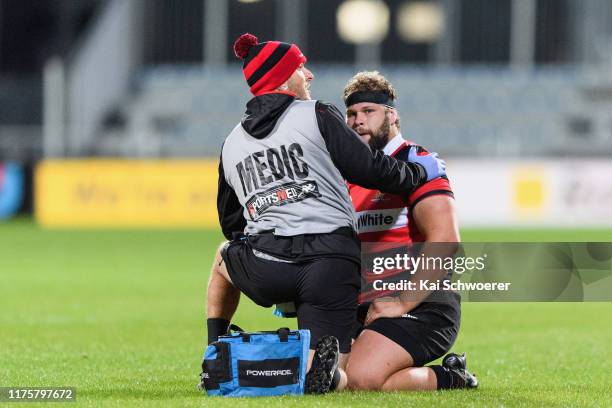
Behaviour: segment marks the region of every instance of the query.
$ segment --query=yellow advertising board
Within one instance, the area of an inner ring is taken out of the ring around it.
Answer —
[[[547,178],[543,169],[538,167],[518,166],[512,170],[513,203],[516,209],[519,213],[524,214],[530,213],[534,214],[543,212],[547,197],[546,184]]]
[[[39,163],[35,172],[35,215],[39,224],[45,227],[218,227],[216,203],[218,161],[214,160],[142,160],[87,159],[83,160],[46,160]]]

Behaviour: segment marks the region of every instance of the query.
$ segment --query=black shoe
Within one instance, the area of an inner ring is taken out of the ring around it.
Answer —
[[[339,345],[337,338],[333,336],[323,336],[318,340],[310,369],[306,376],[305,389],[305,394],[322,394],[331,391],[334,374],[338,367]]]
[[[471,374],[467,369],[466,358],[465,353],[458,355],[454,353],[450,353],[443,358],[442,365],[451,375],[451,389],[460,388],[478,388],[478,381],[475,375]]]

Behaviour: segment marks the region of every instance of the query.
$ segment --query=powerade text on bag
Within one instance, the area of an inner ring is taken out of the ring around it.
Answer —
[[[306,374],[310,340],[310,330],[291,331],[285,327],[274,332],[256,332],[252,333],[238,332],[219,337],[219,341],[212,343],[206,348],[202,365],[201,385],[210,397],[218,395],[235,397],[252,396],[270,396],[288,394],[303,394]]]

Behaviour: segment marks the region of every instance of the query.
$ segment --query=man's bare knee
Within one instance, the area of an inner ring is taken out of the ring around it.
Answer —
[[[346,371],[348,380],[347,388],[355,390],[380,390],[385,382],[386,379],[372,372],[365,367],[353,367],[349,364]]]
[[[384,382],[380,388],[380,391],[387,391],[385,392],[397,391],[397,390],[393,384],[389,384],[391,383],[388,381]]]

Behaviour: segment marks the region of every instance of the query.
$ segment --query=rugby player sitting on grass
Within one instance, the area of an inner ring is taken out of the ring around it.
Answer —
[[[364,326],[354,343],[347,367],[348,387],[353,389],[372,390],[428,390],[477,387],[477,379],[467,371],[465,355],[448,354],[440,365],[423,366],[448,352],[456,339],[460,324],[460,295],[454,292],[433,293],[411,294],[407,300],[401,296],[391,301],[376,299],[377,293],[371,291],[360,294],[360,318]],[[448,243],[452,253],[453,244],[460,241],[452,191],[446,175],[425,183],[407,196],[385,194],[349,183],[350,194],[357,214],[360,240],[364,242],[410,243],[425,242]],[[377,72],[360,72],[350,79],[345,88],[343,98],[346,105],[347,124],[358,133],[373,150],[381,150],[387,155],[406,161],[417,155],[426,154],[425,149],[401,138],[399,114],[395,107],[396,93],[389,81]]]

